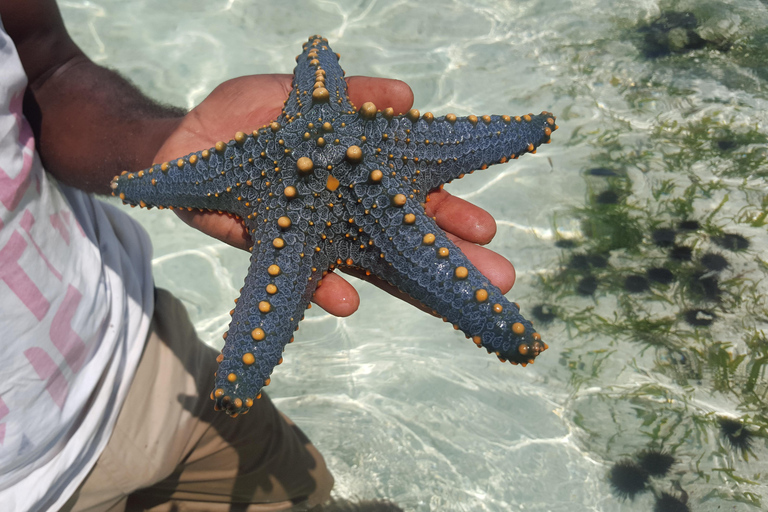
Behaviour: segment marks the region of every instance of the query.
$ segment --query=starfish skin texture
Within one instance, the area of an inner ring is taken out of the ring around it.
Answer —
[[[294,73],[293,87],[277,120],[251,133],[238,132],[232,140],[144,170],[114,177],[111,185],[113,194],[132,205],[209,210],[232,213],[242,219],[253,240],[251,263],[241,295],[234,308],[211,395],[216,407],[233,416],[248,411],[278,364],[324,274],[337,267],[351,267],[376,275],[427,306],[501,360],[525,366],[547,347],[529,321],[469,261],[424,210],[428,192],[467,173],[532,152],[557,128],[554,115],[458,117],[452,114],[439,117],[413,109],[397,117],[391,108],[379,110],[370,102],[356,109],[347,98],[344,74],[326,39],[314,36],[304,45]]]

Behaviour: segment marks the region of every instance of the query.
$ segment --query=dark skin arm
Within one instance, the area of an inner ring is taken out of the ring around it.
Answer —
[[[149,164],[162,143],[180,122],[185,111],[160,105],[150,100],[116,73],[91,62],[68,35],[54,0],[11,0],[0,3],[0,15],[7,32],[14,41],[29,81],[29,86],[40,109],[42,122],[36,127],[39,153],[47,170],[60,181],[90,192],[108,193],[109,176],[117,170],[141,168]]]
[[[291,87],[291,75],[268,75],[246,76],[224,82],[191,112],[158,104],[147,97],[121,76],[90,61],[67,34],[55,0],[3,0],[0,4],[0,14],[4,27],[15,43],[40,113],[40,122],[36,129],[38,150],[47,171],[63,183],[94,193],[108,193],[111,178],[123,170],[136,170],[211,146],[218,140],[229,140],[237,130],[250,130],[268,123],[278,116]],[[514,283],[514,269],[505,258],[478,245],[488,243],[495,235],[495,222],[487,212],[442,190],[431,193],[426,209],[480,270],[505,293]],[[406,112],[414,100],[410,88],[402,81],[363,77],[348,78],[350,99],[358,105],[368,101],[393,107],[396,112]],[[215,213],[184,212],[179,215],[186,223],[233,246],[246,249],[251,243],[239,219]],[[359,298],[354,288],[341,277],[329,273],[313,300],[330,313],[340,316],[349,315],[357,309]],[[385,283],[378,281],[377,285],[407,300]],[[243,104],[251,105],[248,111],[241,109]]]

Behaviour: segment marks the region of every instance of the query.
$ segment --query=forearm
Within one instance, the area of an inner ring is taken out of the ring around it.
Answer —
[[[179,122],[185,112],[180,109],[160,105],[145,96],[126,80],[115,72],[96,65],[81,54],[69,60],[41,81],[33,82],[30,86],[40,111],[40,122],[37,128],[38,150],[46,169],[62,182],[90,192],[108,193],[111,178],[123,170],[132,171],[151,166],[154,155]]]

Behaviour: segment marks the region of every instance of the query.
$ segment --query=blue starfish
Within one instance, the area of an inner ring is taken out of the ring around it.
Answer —
[[[528,320],[469,261],[423,209],[429,191],[467,173],[532,152],[557,128],[553,115],[458,117],[452,114],[439,117],[413,109],[398,117],[390,107],[380,111],[370,102],[356,109],[347,98],[345,76],[326,39],[314,35],[304,46],[294,73],[293,88],[279,118],[249,135],[239,131],[231,141],[134,173],[124,173],[112,181],[113,194],[133,205],[224,211],[242,218],[254,242],[250,267],[227,333],[211,398],[231,415],[247,412],[278,363],[323,275],[336,267],[353,267],[378,276],[423,303],[503,361],[526,365],[547,348]]]

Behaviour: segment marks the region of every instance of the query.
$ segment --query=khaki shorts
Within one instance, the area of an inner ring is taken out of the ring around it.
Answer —
[[[298,427],[278,411],[265,393],[249,412],[234,419],[221,412],[215,412],[209,396],[213,386],[217,352],[199,340],[182,303],[166,291],[157,289],[155,310],[150,334],[135,377],[108,444],[87,478],[63,509],[67,511],[138,510],[272,511],[290,509],[293,505],[310,506],[329,500],[333,480],[320,454]]]

